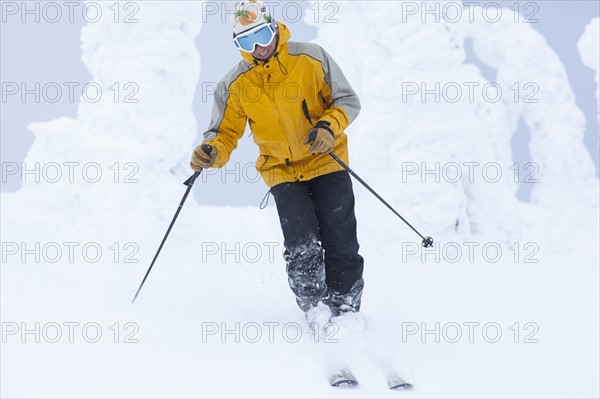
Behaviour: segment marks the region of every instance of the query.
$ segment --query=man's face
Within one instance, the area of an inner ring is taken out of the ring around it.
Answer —
[[[255,50],[250,54],[256,59],[261,61],[265,61],[269,59],[274,53],[276,49],[277,42],[278,30],[275,30],[275,35],[273,39],[270,44],[266,46],[256,45]]]

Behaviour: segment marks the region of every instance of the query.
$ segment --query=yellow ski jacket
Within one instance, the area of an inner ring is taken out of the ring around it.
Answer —
[[[248,53],[241,51],[243,59],[219,82],[215,94],[210,126],[204,134],[204,142],[217,148],[219,153],[214,167],[223,167],[242,136],[247,122],[249,122],[254,141],[258,145],[260,154],[255,167],[270,188],[283,182],[302,181],[343,169],[329,154],[309,154],[309,145],[303,144],[309,130],[317,124],[326,126],[336,137],[333,152],[348,165],[347,137],[344,131],[360,112],[360,101],[339,67],[327,52],[317,44],[289,42],[290,32],[285,24],[278,22],[279,40],[275,54],[266,62],[258,61]]]

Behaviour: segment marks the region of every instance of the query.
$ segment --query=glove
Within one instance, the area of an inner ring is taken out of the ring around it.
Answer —
[[[310,144],[310,140],[315,137],[309,150],[310,153],[329,153],[333,149],[335,142],[335,138],[332,133],[328,130],[320,127],[316,127],[311,129],[305,139],[303,144]]]
[[[213,145],[210,154],[207,154],[202,147],[202,145],[198,145],[194,150],[190,164],[191,168],[195,171],[200,171],[203,169],[211,167],[215,162],[218,155],[218,149]]]

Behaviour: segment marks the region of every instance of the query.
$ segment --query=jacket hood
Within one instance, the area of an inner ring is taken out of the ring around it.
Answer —
[[[282,49],[287,43],[291,36],[291,34],[287,26],[277,20],[276,24],[278,28],[279,36],[279,41],[275,53],[282,53]],[[250,53],[240,50],[239,51],[241,55],[244,60],[251,64],[254,63],[254,58]],[[268,61],[267,62],[271,60],[272,56]],[[258,61],[261,62],[263,61]]]

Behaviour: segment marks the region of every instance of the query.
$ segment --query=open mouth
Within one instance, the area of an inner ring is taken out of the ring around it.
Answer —
[[[266,46],[265,48],[257,48],[256,52],[256,56],[257,55],[261,57],[265,57],[268,54],[269,50]]]

